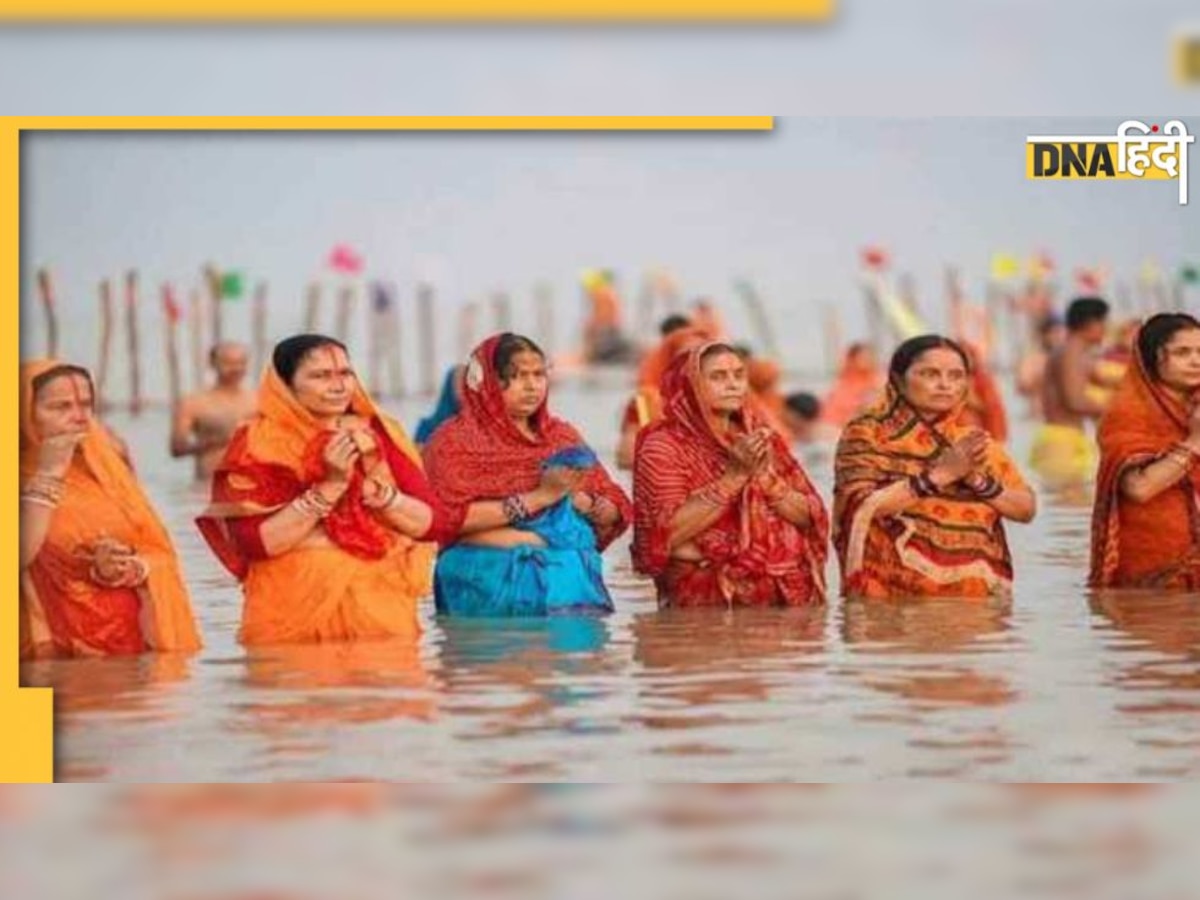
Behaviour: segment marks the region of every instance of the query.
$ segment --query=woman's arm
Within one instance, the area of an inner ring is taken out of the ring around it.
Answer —
[[[1182,446],[1173,449],[1164,456],[1143,465],[1129,468],[1122,476],[1120,482],[1121,495],[1134,503],[1143,504],[1155,498],[1187,477],[1193,464],[1197,458],[1195,454]]]
[[[719,520],[729,506],[738,496],[749,480],[746,474],[726,472],[710,483],[693,492],[676,511],[670,522],[667,550],[672,551],[701,534]]]
[[[259,536],[264,550],[269,557],[279,556],[293,549],[312,533],[318,525],[332,510],[348,488],[348,482],[327,479],[302,494],[287,506],[265,519],[259,529]]]

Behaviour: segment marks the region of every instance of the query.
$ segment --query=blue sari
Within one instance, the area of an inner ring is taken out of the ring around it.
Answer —
[[[433,586],[438,614],[468,617],[532,617],[587,614],[602,615],[613,611],[613,603],[603,579],[601,556],[591,524],[575,509],[567,497],[517,528],[539,535],[546,547],[526,546],[503,548],[455,544],[438,555]]]

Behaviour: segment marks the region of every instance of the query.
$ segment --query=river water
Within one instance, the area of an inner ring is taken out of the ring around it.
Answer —
[[[631,572],[627,536],[605,555],[617,612],[605,621],[439,622],[427,602],[420,645],[383,643],[245,651],[235,640],[240,610],[239,590],[210,555],[191,522],[206,498],[188,483],[190,465],[168,459],[166,412],[110,420],[133,446],[139,471],[177,540],[207,646],[193,658],[156,657],[40,662],[24,668],[24,683],[56,686],[56,780],[139,782],[396,781],[759,781],[850,782],[907,779],[1118,782],[1192,780],[1200,776],[1200,597],[1138,595],[1091,599],[1085,589],[1089,499],[1084,495],[1042,495],[1040,515],[1033,525],[1009,529],[1018,571],[1016,597],[1007,608],[934,602],[902,605],[833,602],[827,609],[657,612],[651,585]],[[610,460],[624,390],[575,382],[556,388],[554,406]],[[811,472],[829,498],[831,455],[819,452],[810,460]],[[1032,428],[1018,421],[1013,446],[1018,460],[1025,459]],[[423,400],[390,405],[410,426],[424,409]]]

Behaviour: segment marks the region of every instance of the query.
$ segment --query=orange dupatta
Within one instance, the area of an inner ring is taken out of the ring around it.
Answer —
[[[177,556],[168,533],[112,439],[98,422],[92,422],[65,475],[63,499],[55,510],[45,542],[21,579],[21,656],[28,657],[33,651],[29,617],[41,613],[52,637],[56,655],[68,656],[142,652],[147,649],[163,651],[194,651],[202,646]],[[149,567],[148,580],[138,589],[97,586],[88,576],[87,549],[104,536],[132,546]],[[37,470],[42,440],[32,420],[33,384],[38,377],[63,364],[55,360],[43,359],[23,363],[20,368],[20,481],[22,489]],[[138,608],[150,604],[150,635],[135,631]]]
[[[283,508],[323,473],[322,453],[333,432],[324,428],[298,401],[272,367],[268,366],[260,385],[257,416],[236,432],[213,479],[213,502],[196,523],[221,562],[243,581],[245,604],[240,638],[244,644],[300,643],[419,634],[415,601],[430,591],[436,545],[408,538],[383,527],[362,505],[362,464],[352,475],[349,489],[322,526],[328,545],[299,548],[266,559],[249,559],[230,530],[234,519],[269,515]],[[379,422],[387,439],[420,470],[420,454],[398,424],[383,414],[357,383],[350,411],[370,422]]]
[[[922,418],[891,382],[884,399],[846,426],[838,446],[835,465],[834,543],[842,570],[843,594],[864,597],[983,596],[1008,593],[1014,572],[1001,517],[988,505],[968,494],[923,498],[903,512],[884,518],[875,515],[880,493],[893,484],[922,472],[940,452],[974,429],[962,405],[936,422]],[[1024,485],[1016,466],[997,442],[989,441],[987,471],[1007,488]]]
[[[1200,587],[1200,513],[1196,494],[1200,491],[1200,472],[1193,466],[1190,476],[1145,503],[1128,502],[1120,495],[1122,476],[1131,468],[1142,466],[1163,456],[1188,435],[1188,413],[1183,403],[1150,377],[1136,354],[1099,425],[1097,435],[1101,456],[1092,521],[1092,545],[1089,583],[1094,587],[1167,587],[1189,589]]]

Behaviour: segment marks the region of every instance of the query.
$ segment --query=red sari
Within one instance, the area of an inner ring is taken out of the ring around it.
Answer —
[[[635,523],[632,552],[635,569],[654,578],[661,606],[800,605],[824,602],[828,531],[828,517],[822,500],[781,436],[772,432],[773,468],[747,484],[715,523],[692,541],[703,557],[699,562],[672,557],[668,543],[672,518],[693,492],[723,475],[730,458],[730,446],[739,434],[765,426],[749,401],[734,418],[734,433],[723,432],[711,411],[700,371],[700,360],[707,344],[677,357],[663,379],[664,417],[638,436],[634,470]],[[785,520],[768,505],[769,493],[785,486],[806,496],[814,523],[805,529]]]
[[[1098,427],[1097,436],[1101,457],[1093,514],[1090,583],[1094,587],[1146,587],[1192,590],[1200,588],[1200,472],[1195,465],[1188,476],[1145,503],[1136,503],[1121,496],[1121,481],[1126,472],[1160,459],[1188,435],[1188,412],[1182,401],[1150,377],[1136,355]]]
[[[471,503],[482,500],[499,500],[513,494],[531,491],[541,482],[542,462],[558,451],[587,444],[575,427],[549,414],[547,397],[530,418],[535,436],[527,436],[516,425],[505,409],[502,382],[493,362],[500,336],[490,337],[472,352],[464,377],[463,406],[459,414],[441,425],[423,451],[427,475],[447,512],[450,527],[442,544],[454,543]],[[601,551],[627,529],[633,517],[629,498],[598,463],[587,474],[578,490],[609,500],[620,511],[620,516],[610,527],[596,527],[597,546]]]

